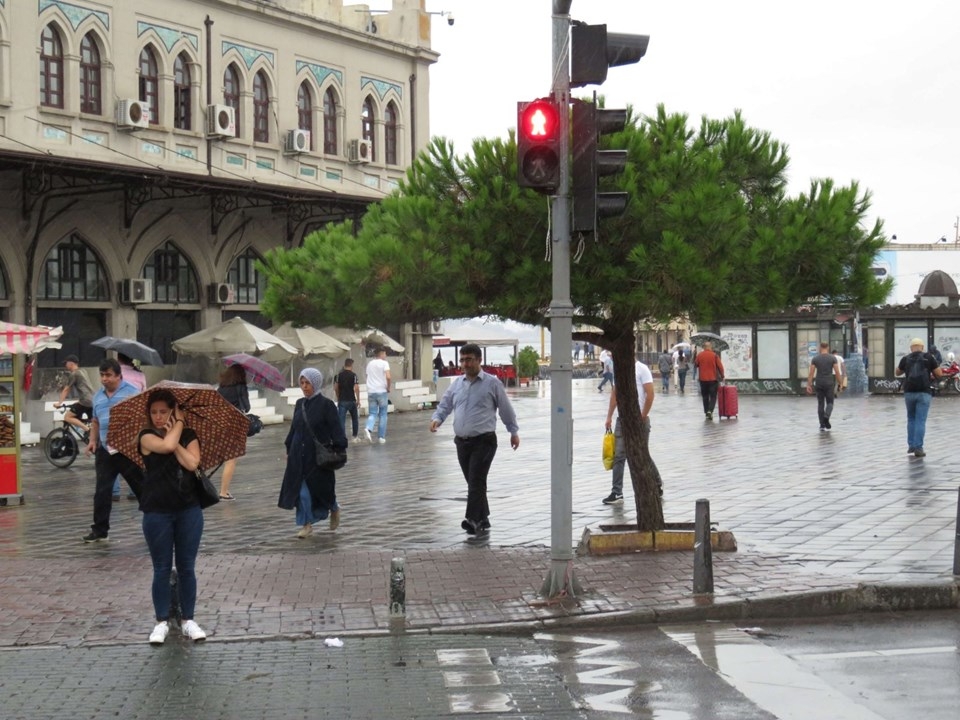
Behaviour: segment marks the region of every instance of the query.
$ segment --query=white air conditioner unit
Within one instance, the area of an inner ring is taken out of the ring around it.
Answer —
[[[438,320],[435,320],[430,322],[431,332],[438,335],[441,334],[442,328],[442,322]]]
[[[153,293],[152,280],[144,278],[126,278],[121,282],[120,295],[121,302],[125,304],[138,304],[153,302]]]
[[[149,127],[150,117],[150,110],[148,104],[139,100],[133,99],[119,100],[116,106],[116,121],[118,128],[130,130]]]
[[[350,163],[361,164],[369,163],[371,159],[371,145],[369,140],[363,139],[352,139],[349,144],[349,152],[348,159]]]
[[[309,152],[310,148],[311,135],[310,131],[299,129],[292,129],[287,131],[285,138],[284,149],[286,153],[302,153]]]
[[[235,114],[234,108],[224,105],[215,104],[207,106],[207,135],[226,138],[235,137],[236,133]]]
[[[233,285],[225,283],[211,283],[208,287],[208,296],[210,305],[222,305],[233,304],[235,301],[235,294]]]

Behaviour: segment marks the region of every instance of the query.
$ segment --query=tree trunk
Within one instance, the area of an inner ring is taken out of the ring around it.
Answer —
[[[614,391],[617,395],[617,405],[625,447],[627,464],[630,472],[636,506],[638,529],[644,531],[661,530],[665,527],[660,492],[660,475],[649,450],[650,425],[642,423],[635,371],[635,337],[631,320],[627,327],[617,336],[611,337],[608,348],[613,354],[615,377]]]

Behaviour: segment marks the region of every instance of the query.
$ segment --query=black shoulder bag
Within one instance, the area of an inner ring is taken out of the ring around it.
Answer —
[[[331,442],[323,443],[317,438],[310,425],[308,420],[306,407],[304,405],[303,414],[303,421],[314,441],[315,445],[315,457],[317,466],[322,469],[337,470],[345,466],[347,462],[347,451],[336,448]]]

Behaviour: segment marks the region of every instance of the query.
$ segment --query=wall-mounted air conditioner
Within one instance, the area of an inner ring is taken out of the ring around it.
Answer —
[[[371,159],[371,148],[370,141],[365,139],[354,139],[349,142],[349,148],[348,159],[350,163],[361,164],[369,163]]]
[[[150,110],[148,104],[139,100],[133,99],[125,99],[117,102],[116,109],[116,121],[118,128],[122,129],[131,130],[145,128],[149,127],[150,117]]]
[[[233,304],[235,301],[235,294],[233,285],[225,283],[211,283],[208,287],[208,296],[210,305],[222,305]]]
[[[153,302],[153,293],[152,280],[144,278],[127,278],[121,281],[120,294],[120,299],[123,304],[138,304]]]
[[[235,137],[236,133],[235,116],[234,108],[224,105],[215,104],[207,106],[207,135],[226,138]]]
[[[310,131],[299,129],[292,129],[287,131],[285,137],[284,150],[288,153],[304,153],[310,151],[310,145],[311,135]]]

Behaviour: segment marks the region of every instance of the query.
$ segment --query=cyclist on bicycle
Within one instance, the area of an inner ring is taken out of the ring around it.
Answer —
[[[65,412],[64,421],[79,428],[85,435],[89,430],[89,426],[85,421],[92,417],[92,405],[93,389],[86,374],[79,366],[79,358],[75,355],[68,355],[63,364],[69,373],[67,380],[61,389],[59,401],[54,403],[54,407],[59,408],[63,406],[66,399],[73,389],[78,398],[77,402]]]

